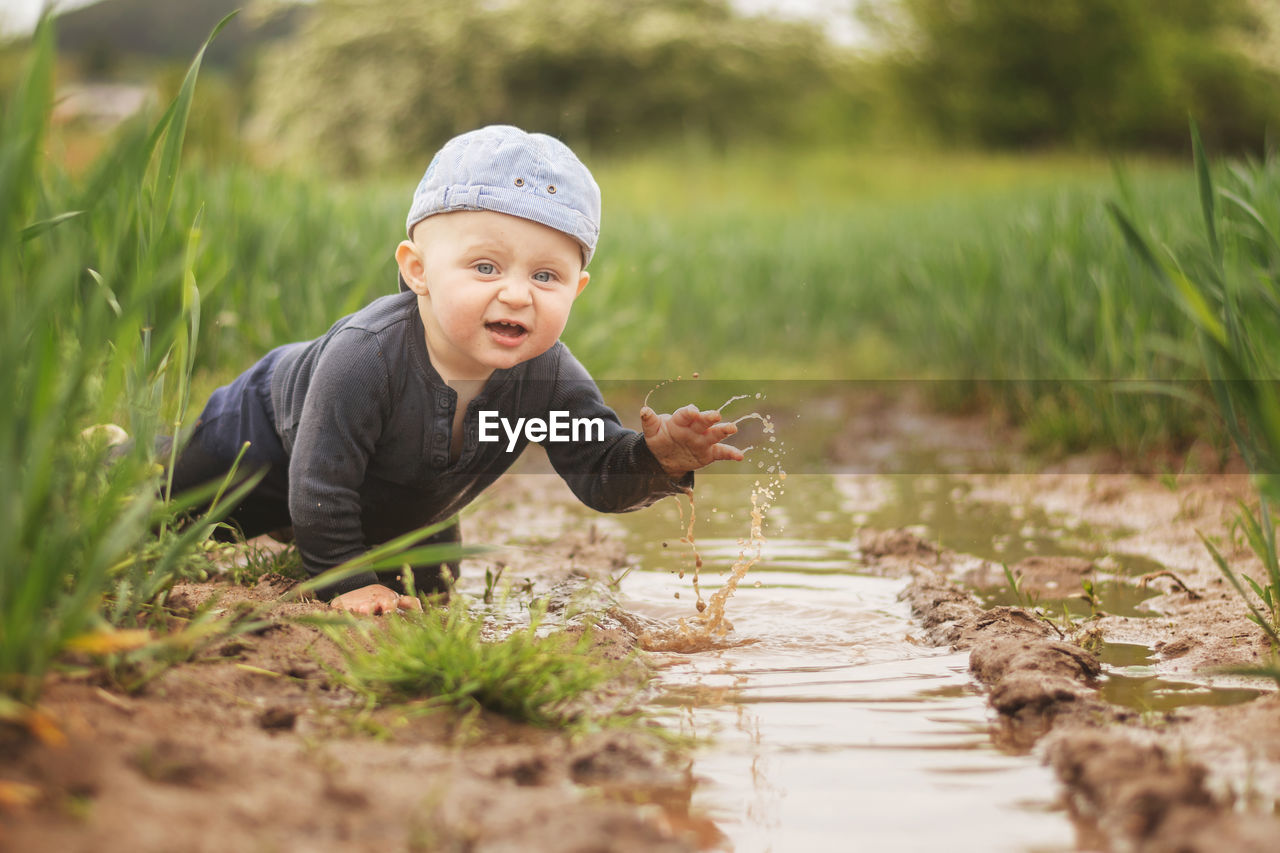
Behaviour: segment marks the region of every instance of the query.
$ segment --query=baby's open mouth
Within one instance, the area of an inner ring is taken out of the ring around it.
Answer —
[[[527,330],[524,326],[517,323],[502,321],[484,323],[485,327],[496,336],[500,338],[515,341],[520,339],[527,334]]]

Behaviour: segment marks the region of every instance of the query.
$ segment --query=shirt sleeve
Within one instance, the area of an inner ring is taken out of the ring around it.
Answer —
[[[390,376],[376,337],[367,331],[352,329],[337,333],[318,360],[303,405],[289,465],[289,507],[298,548],[306,571],[315,576],[366,552],[361,520],[360,491],[368,465],[390,413]],[[379,581],[370,570],[327,586],[319,593],[326,599]]]
[[[605,404],[593,379],[567,348],[561,347],[549,409],[550,413],[567,412],[570,419],[586,421],[585,429],[570,431],[568,441],[549,441],[543,444],[554,468],[584,505],[603,512],[626,512],[647,506],[664,497],[685,492],[693,486],[693,473],[689,472],[679,480],[674,480],[665,472],[640,433],[622,426],[616,413]],[[579,440],[571,440],[576,431]]]

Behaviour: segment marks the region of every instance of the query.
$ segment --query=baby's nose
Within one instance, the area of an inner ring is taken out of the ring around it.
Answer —
[[[532,302],[531,288],[528,284],[517,279],[506,279],[498,295],[500,300],[507,304],[518,305],[526,305]]]

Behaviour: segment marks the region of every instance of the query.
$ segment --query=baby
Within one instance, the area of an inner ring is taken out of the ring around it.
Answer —
[[[406,222],[408,237],[396,249],[401,291],[338,321],[322,338],[278,347],[227,386],[212,395],[173,471],[175,492],[225,477],[245,442],[249,443],[241,469],[265,469],[265,476],[228,516],[248,537],[291,525],[306,570],[314,576],[358,556],[371,547],[456,514],[515,461],[530,439],[543,443],[553,467],[583,503],[599,511],[626,512],[691,487],[693,471],[717,460],[742,460],[742,451],[721,442],[737,429],[714,412],[688,406],[663,416],[644,406],[640,433],[623,428],[587,372],[558,339],[590,276],[586,270],[599,237],[600,192],[591,174],[568,147],[551,137],[506,126],[490,126],[455,137],[436,154],[416,190]],[[404,592],[397,574],[369,572],[332,583],[320,592],[337,609],[374,614],[421,606]],[[445,582],[438,566],[413,566],[416,589],[441,590]],[[423,541],[458,541],[456,526]]]

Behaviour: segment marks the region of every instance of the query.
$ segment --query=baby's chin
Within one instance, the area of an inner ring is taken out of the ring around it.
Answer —
[[[525,362],[535,359],[549,350],[555,344],[555,339],[546,345],[534,344],[526,339],[520,346],[508,349],[504,349],[490,352],[485,360],[486,365],[493,369],[509,369]]]

